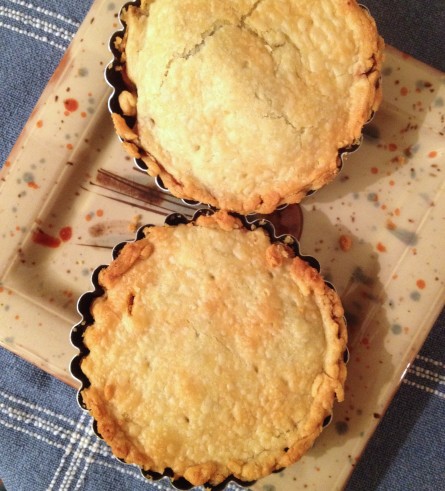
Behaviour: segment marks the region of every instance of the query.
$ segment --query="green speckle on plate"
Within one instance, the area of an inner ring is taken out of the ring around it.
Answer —
[[[402,329],[402,327],[398,324],[393,324],[391,327],[391,329],[392,333],[397,335],[401,333]]]

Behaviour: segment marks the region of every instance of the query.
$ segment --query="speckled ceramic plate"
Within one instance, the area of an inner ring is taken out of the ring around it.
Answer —
[[[403,374],[421,346],[443,304],[445,289],[445,203],[444,180],[445,146],[445,75],[388,48],[384,73],[384,104],[368,127],[362,147],[348,158],[338,179],[297,206],[289,207],[273,218],[283,230],[300,237],[301,253],[316,256],[327,279],[333,281],[346,307],[350,337],[350,360],[345,402],[335,406],[334,420],[302,461],[284,471],[255,483],[253,491],[294,490],[341,490],[378,421],[398,387]],[[172,211],[191,217],[195,210],[159,190],[155,183],[130,165],[113,130],[106,102],[111,92],[102,75],[109,60],[108,39],[118,27],[118,5],[110,0],[97,0],[40,100],[2,172],[0,187],[1,236],[0,277],[0,344],[69,383],[74,384],[67,368],[76,351],[69,342],[70,328],[80,320],[76,310],[77,298],[90,288],[90,275],[99,264],[108,263],[113,245],[124,240],[131,240],[139,223],[161,224]]]

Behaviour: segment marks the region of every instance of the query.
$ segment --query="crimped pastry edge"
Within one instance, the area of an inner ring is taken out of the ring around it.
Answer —
[[[341,302],[331,285],[327,284],[319,274],[316,260],[309,256],[300,256],[297,242],[292,236],[281,236],[277,239],[296,252],[294,268],[297,279],[303,286],[323,296],[323,302],[333,321],[329,329],[325,329],[329,346],[335,345],[330,361],[325,368],[325,376],[320,380],[311,410],[311,415],[306,437],[297,441],[294,445],[287,449],[271,464],[248,462],[241,466],[232,462],[229,475],[218,466],[207,463],[196,465],[186,470],[182,476],[176,474],[170,469],[165,469],[163,474],[150,471],[151,463],[129,444],[125,435],[117,428],[114,420],[108,416],[101,399],[90,387],[89,381],[81,367],[82,361],[88,354],[88,350],[83,343],[83,333],[94,321],[91,315],[90,307],[96,298],[104,293],[104,288],[99,284],[98,277],[104,273],[104,266],[100,266],[93,275],[92,281],[96,291],[84,294],[79,300],[79,312],[83,317],[82,321],[73,328],[72,342],[80,351],[71,364],[71,373],[83,383],[78,393],[78,400],[81,407],[90,412],[94,419],[93,426],[98,436],[107,440],[114,454],[125,462],[138,464],[147,478],[156,480],[166,476],[171,478],[173,485],[179,489],[189,489],[193,486],[202,484],[216,491],[222,490],[232,480],[241,485],[248,486],[258,479],[290,465],[298,460],[312,445],[323,429],[323,421],[331,415],[334,399],[343,400],[344,396],[343,389],[346,377],[346,366],[343,359],[347,348],[347,330]],[[205,227],[216,227],[228,230],[247,226],[252,229],[259,226],[265,229],[271,240],[275,239],[273,225],[264,219],[249,224],[245,218],[226,213],[203,209],[198,211],[191,221],[177,214],[166,220],[173,224],[187,223],[190,227],[196,223]],[[139,230],[135,241],[117,245],[112,255],[117,256],[123,248],[136,242],[143,237],[146,226]]]

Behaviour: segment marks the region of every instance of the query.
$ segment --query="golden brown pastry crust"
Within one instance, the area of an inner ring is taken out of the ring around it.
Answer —
[[[343,359],[347,336],[340,299],[317,272],[281,243],[272,244],[262,228],[246,232],[239,220],[222,211],[210,216],[201,216],[195,224],[146,228],[146,238],[126,245],[116,260],[100,273],[99,280],[105,292],[92,306],[93,323],[84,331],[84,342],[88,352],[80,366],[92,385],[82,389],[83,401],[97,422],[98,430],[117,457],[159,473],[169,468],[195,485],[206,483],[217,484],[231,475],[245,481],[255,480],[298,460],[322,430],[323,419],[331,412],[335,396],[342,401],[346,371]]]
[[[362,127],[380,104],[382,94],[379,81],[382,62],[383,42],[370,15],[353,0],[233,0],[222,2],[218,0],[142,0],[140,8],[130,7],[124,18],[127,25],[126,36],[119,46],[130,90],[121,104],[124,114],[137,115],[136,128],[116,127],[118,134],[131,143],[130,154],[135,156],[134,145],[139,147],[139,156],[147,164],[149,173],[160,177],[173,194],[244,214],[252,212],[270,213],[282,204],[300,202],[309,191],[318,189],[333,179],[340,169],[339,151],[353,144],[360,138]],[[126,138],[133,130],[138,136]]]

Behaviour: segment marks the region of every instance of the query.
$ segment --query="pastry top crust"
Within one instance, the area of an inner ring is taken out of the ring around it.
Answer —
[[[346,345],[346,331],[341,303],[336,293],[326,285],[318,273],[281,243],[272,244],[262,228],[247,232],[238,220],[222,211],[210,217],[201,217],[195,224],[147,228],[143,239],[126,245],[111,266],[101,271],[99,280],[105,291],[92,305],[93,324],[84,331],[84,342],[88,351],[80,367],[92,384],[82,390],[82,398],[97,422],[99,432],[119,458],[160,474],[169,468],[195,485],[221,482],[230,475],[246,481],[257,479],[298,460],[321,432],[323,419],[331,412],[334,398],[343,399],[343,386],[346,374],[343,355]]]
[[[298,202],[311,190],[317,189],[333,179],[339,170],[339,150],[349,146],[359,139],[363,125],[380,104],[381,92],[379,85],[383,44],[370,15],[353,0],[162,0],[143,0],[140,8],[130,7],[125,15],[126,39],[122,44],[127,73],[137,90],[131,95],[128,91],[120,100],[125,114],[137,115],[136,137],[132,141],[140,150],[139,154],[148,165],[150,174],[160,175],[173,194],[244,214],[255,212],[270,213],[280,204]],[[117,131],[122,136],[122,126],[117,125]]]

